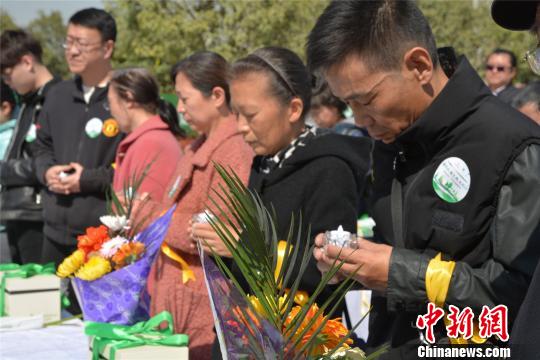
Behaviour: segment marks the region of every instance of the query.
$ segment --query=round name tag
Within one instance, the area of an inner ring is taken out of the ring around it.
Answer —
[[[103,127],[102,131],[105,136],[108,137],[112,137],[116,136],[119,132],[119,128],[118,123],[115,119],[110,118],[103,123]]]
[[[37,128],[35,124],[31,124],[31,125],[26,135],[25,140],[25,141],[30,143],[36,140],[37,136]]]
[[[87,135],[91,138],[96,138],[102,132],[103,122],[98,118],[91,118],[87,123],[85,127],[85,131]]]
[[[444,160],[438,167],[433,177],[432,182],[433,187],[437,195],[446,202],[452,203],[456,203],[462,200],[467,194],[470,188],[471,180],[469,169],[467,165],[462,159],[455,157],[451,157]]]

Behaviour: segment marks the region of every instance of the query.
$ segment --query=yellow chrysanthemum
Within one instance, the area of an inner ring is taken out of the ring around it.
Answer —
[[[99,256],[94,256],[89,259],[76,273],[75,276],[83,280],[92,281],[97,279],[110,272],[112,269],[110,262],[106,259]]]
[[[81,250],[77,250],[66,258],[64,260],[57,268],[57,276],[64,278],[70,276],[78,270],[83,266],[85,258],[85,253]]]

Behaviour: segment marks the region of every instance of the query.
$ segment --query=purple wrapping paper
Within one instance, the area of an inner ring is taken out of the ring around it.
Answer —
[[[246,301],[232,283],[221,272],[210,258],[200,249],[201,260],[214,315],[214,319],[216,326],[216,330],[223,358],[228,360],[245,359],[254,359],[259,358],[256,353],[263,354],[265,359],[277,359],[282,357],[284,347],[281,333],[276,329],[267,321],[259,316],[256,317],[260,326],[252,328],[256,341],[255,346],[249,344],[246,334],[247,330],[245,326],[239,325],[238,316],[232,311],[237,308],[247,310],[249,307]]]
[[[112,272],[94,281],[87,281],[76,278],[71,279],[83,313],[84,320],[88,321],[101,322],[123,325],[129,325],[149,319],[149,302],[150,298],[146,290],[147,278],[153,263],[167,232],[175,207],[173,207],[157,219],[134,238],[145,244],[146,250],[144,256],[136,262],[121,269]]]

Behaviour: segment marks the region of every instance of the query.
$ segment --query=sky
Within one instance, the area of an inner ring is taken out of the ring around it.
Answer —
[[[78,10],[89,7],[95,7],[102,8],[103,4],[102,0],[0,0],[0,8],[8,12],[16,24],[23,27],[38,16],[38,11],[42,10],[46,13],[57,10],[61,12],[64,22],[67,22],[70,16]]]

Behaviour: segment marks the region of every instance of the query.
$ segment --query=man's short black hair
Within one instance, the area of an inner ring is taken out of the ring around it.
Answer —
[[[107,41],[109,40],[116,41],[117,30],[116,27],[116,23],[113,17],[107,12],[101,9],[93,8],[88,8],[79,11],[72,15],[68,22],[72,24],[98,30],[100,33],[103,41]]]
[[[370,69],[391,70],[399,68],[406,51],[415,46],[424,47],[429,53],[435,67],[438,63],[436,43],[428,22],[420,10],[414,2],[409,0],[334,0],[327,7],[319,18],[308,36],[307,47],[308,66],[312,72],[325,71],[334,65],[339,65],[348,55],[355,54],[360,56]]]
[[[0,37],[0,71],[3,71],[16,65],[24,55],[32,55],[37,61],[41,63],[42,55],[42,48],[39,42],[29,34],[27,32],[20,30],[5,30]]]
[[[517,59],[515,54],[511,51],[506,49],[498,48],[497,48],[490,53],[486,60],[487,61],[491,55],[498,54],[505,54],[509,56],[510,58],[510,62],[512,67],[515,68],[517,65]]]

